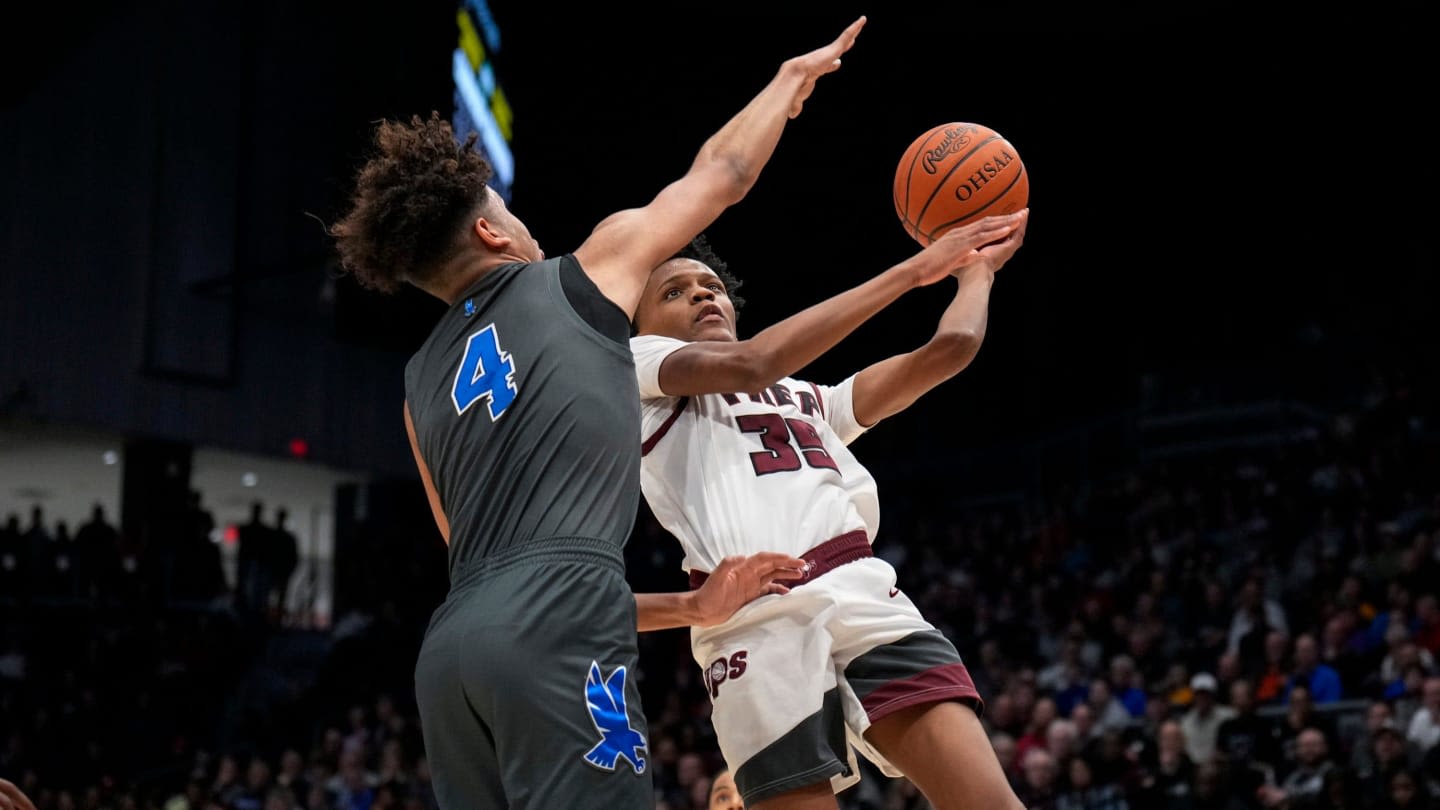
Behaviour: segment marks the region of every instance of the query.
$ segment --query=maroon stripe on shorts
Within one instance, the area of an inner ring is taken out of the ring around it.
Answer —
[[[647,455],[669,430],[688,404],[689,396],[680,398],[673,412],[662,424],[651,437],[642,443],[642,456]]]
[[[861,699],[861,703],[872,723],[903,709],[914,705],[957,699],[968,704],[980,715],[983,710],[983,703],[965,666],[959,662],[931,668],[908,678],[892,681],[877,688]]]
[[[835,537],[799,555],[807,564],[803,578],[796,580],[785,580],[781,583],[790,588],[798,587],[840,566],[857,560],[874,556],[865,531],[856,530]],[[695,591],[708,579],[709,573],[691,569],[690,574],[690,588]]]

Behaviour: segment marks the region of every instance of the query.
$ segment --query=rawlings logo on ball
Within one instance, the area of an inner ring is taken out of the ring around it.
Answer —
[[[958,151],[972,141],[970,136],[977,128],[973,125],[967,125],[963,127],[946,128],[944,137],[939,145],[926,153],[922,161],[922,168],[929,174],[934,174],[937,170],[937,164],[948,155]]]

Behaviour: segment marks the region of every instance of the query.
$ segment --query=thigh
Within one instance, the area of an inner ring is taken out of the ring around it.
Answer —
[[[511,808],[603,807],[624,810],[653,807],[654,797],[644,719],[638,687],[638,654],[634,597],[622,575],[609,569],[582,563],[563,563],[509,572],[485,584],[490,613],[473,623],[460,650],[466,689],[490,725],[505,795]]]
[[[466,697],[463,684],[465,679],[457,652],[463,642],[461,617],[452,616],[431,626],[422,645],[415,673],[415,691],[423,741],[438,805],[442,808],[475,808],[479,810],[502,810],[508,807],[502,784],[494,737],[489,726]],[[440,610],[454,609],[448,605]]]
[[[917,786],[936,810],[956,810],[979,807],[1012,810],[1023,807],[1010,785],[975,711],[966,704],[951,702],[914,704],[875,721],[865,736],[870,744]]]
[[[824,606],[799,590],[751,610],[720,627],[695,631],[691,645],[713,705],[711,717],[721,751],[748,808],[762,802],[769,808],[782,794],[816,792],[829,796],[854,781],[855,774],[847,740],[839,690],[831,657],[830,638],[824,628]]]
[[[847,565],[827,576],[835,579],[828,584],[838,607],[831,625],[836,642],[835,664],[852,743],[888,775],[899,775],[899,768],[867,742],[866,732],[872,724],[910,707],[957,700],[978,714],[984,708],[970,676],[954,645],[919,613],[907,596],[896,589],[894,569],[877,558]]]

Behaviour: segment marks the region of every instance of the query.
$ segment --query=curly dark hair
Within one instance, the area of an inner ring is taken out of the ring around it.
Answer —
[[[707,235],[703,234],[698,235],[687,245],[667,261],[678,259],[691,259],[706,265],[718,276],[725,286],[737,315],[746,301],[735,293],[744,282],[729,271],[727,263],[720,259],[708,243]]]
[[[492,174],[492,166],[474,149],[477,133],[470,133],[463,143],[458,141],[450,124],[433,111],[427,120],[415,115],[408,124],[384,120],[375,128],[374,153],[357,173],[350,212],[328,230],[338,248],[342,265],[363,286],[385,292],[396,292],[404,281],[430,279],[458,249],[457,236],[466,222],[486,200],[486,185]]]

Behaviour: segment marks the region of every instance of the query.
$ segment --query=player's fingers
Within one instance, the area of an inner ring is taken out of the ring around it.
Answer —
[[[0,807],[4,810],[36,810],[34,805],[30,801],[14,784],[6,780],[0,779]]]
[[[836,44],[840,46],[842,53],[849,50],[854,44],[861,30],[867,22],[867,18],[863,15],[848,26],[837,39]]]
[[[781,552],[759,552],[752,556],[752,559],[765,565],[797,568],[802,568],[806,563],[803,559]]]
[[[788,594],[790,590],[789,588],[778,583],[770,583],[767,587],[763,595],[771,595],[769,594],[781,595]]]

